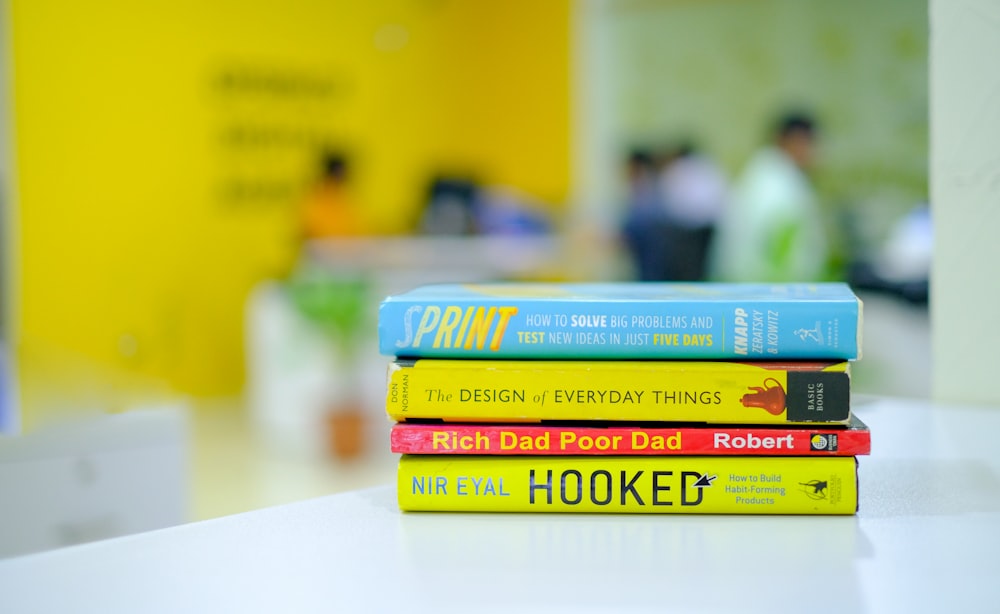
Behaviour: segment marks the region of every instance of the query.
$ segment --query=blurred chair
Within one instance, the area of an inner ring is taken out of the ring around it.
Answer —
[[[0,435],[17,433],[19,429],[18,417],[14,415],[14,401],[16,394],[14,387],[14,366],[6,343],[0,338]]]
[[[0,437],[0,492],[3,496],[0,514],[0,557],[14,556],[177,525],[189,521],[188,430],[187,408],[177,405],[134,410],[119,414],[83,417],[53,425],[27,435]]]

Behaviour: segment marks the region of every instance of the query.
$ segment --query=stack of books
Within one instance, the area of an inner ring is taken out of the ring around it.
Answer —
[[[780,285],[636,283],[554,284],[496,284],[428,286],[385,298],[379,308],[379,350],[393,357],[388,373],[387,412],[392,420],[391,451],[402,454],[398,470],[398,502],[403,511],[853,514],[858,509],[857,456],[870,453],[869,429],[850,411],[850,362],[860,358],[862,304],[846,284],[784,284]]]

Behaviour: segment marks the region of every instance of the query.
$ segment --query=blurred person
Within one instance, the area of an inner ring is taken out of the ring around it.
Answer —
[[[665,279],[672,281],[699,281],[707,278],[707,263],[709,250],[717,222],[723,211],[728,188],[725,176],[715,163],[689,143],[682,143],[669,154],[659,176],[659,187],[666,218],[666,234],[663,238],[665,245]]]
[[[903,294],[916,299],[921,296],[926,302],[933,251],[933,227],[930,206],[926,203],[920,203],[895,222],[892,227],[884,245],[878,266],[881,276],[905,287],[912,286],[913,292]],[[922,286],[923,291],[916,290]]]
[[[328,453],[339,459],[357,458],[365,452],[366,432],[370,419],[356,382],[363,376],[362,345],[367,339],[367,305],[371,304],[369,273],[349,259],[340,264],[330,256],[311,251],[307,245],[286,284],[285,295],[302,319],[323,335],[316,342],[331,349],[329,356],[318,349],[316,356],[328,356],[334,368],[326,369],[323,377],[312,382],[316,387],[313,399],[317,406],[310,410],[323,418],[310,426],[323,430]],[[325,151],[320,158],[319,176],[305,193],[300,212],[301,240],[359,237],[372,234],[350,189],[350,167],[347,155],[336,151]],[[305,413],[311,409],[299,408]]]
[[[853,287],[890,293],[916,304],[927,304],[929,297],[929,280],[932,263],[933,245],[933,226],[929,203],[919,203],[900,218],[896,220],[884,242],[874,253],[858,259],[850,265],[848,280]]]
[[[714,245],[712,269],[714,277],[722,281],[756,282],[818,281],[827,278],[829,251],[817,196],[808,174],[814,162],[817,133],[816,121],[806,113],[790,113],[781,118],[775,131],[773,143],[754,154],[738,181],[720,221],[718,238]]]
[[[665,214],[658,185],[655,158],[648,150],[637,148],[630,152],[625,161],[625,169],[627,184],[626,206],[621,231],[623,240],[634,265],[636,277],[641,281],[656,281],[666,278],[665,263],[666,253],[663,238],[665,223]]]
[[[470,235],[479,233],[477,222],[477,208],[480,197],[480,189],[476,182],[466,177],[442,174],[431,179],[421,214],[419,226],[421,233],[435,235]]]
[[[301,210],[301,229],[304,239],[311,239],[339,236],[354,236],[367,234],[367,229],[362,218],[357,204],[353,199],[349,187],[349,164],[346,156],[338,152],[327,152],[322,155],[320,174],[313,186],[307,191]]]
[[[512,187],[499,185],[484,188],[480,192],[479,205],[476,209],[476,225],[479,233],[485,235],[502,235],[511,236],[542,235],[552,232],[554,225],[544,203]]]

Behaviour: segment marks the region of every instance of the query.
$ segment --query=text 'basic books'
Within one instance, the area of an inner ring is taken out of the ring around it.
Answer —
[[[856,459],[852,457],[761,457],[685,456],[654,457],[646,456],[526,456],[522,457],[406,455],[400,461],[397,486],[400,508],[415,511],[704,513],[805,514],[854,514],[857,507]]]
[[[401,357],[479,358],[708,359],[831,359],[854,360],[860,358],[862,303],[845,283],[796,284],[634,283],[519,284],[513,283],[428,285],[384,299],[377,318],[381,353]]]
[[[397,475],[397,499],[401,511],[746,514],[854,514],[858,506],[857,457],[871,453],[870,429],[851,411],[851,363],[861,357],[862,303],[846,284],[623,283],[502,283],[429,285],[385,298],[379,306],[379,352],[389,356],[385,409],[392,421],[391,451],[401,454]]]
[[[453,421],[602,420],[646,421],[679,421],[746,424],[813,422],[846,423],[850,416],[849,362],[616,361],[474,360],[419,359],[394,361],[389,368],[386,408],[392,419],[437,418]]]

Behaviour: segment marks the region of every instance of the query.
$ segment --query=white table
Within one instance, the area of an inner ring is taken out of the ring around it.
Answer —
[[[1000,408],[955,407],[888,399],[858,399],[854,408],[873,430],[873,454],[860,460],[861,510],[856,517],[661,516],[400,514],[391,486],[359,491],[103,542],[0,561],[0,612],[230,612],[279,611],[480,612],[485,611],[546,612],[693,611],[980,612],[1000,609],[1000,456],[995,443],[1000,430]]]

